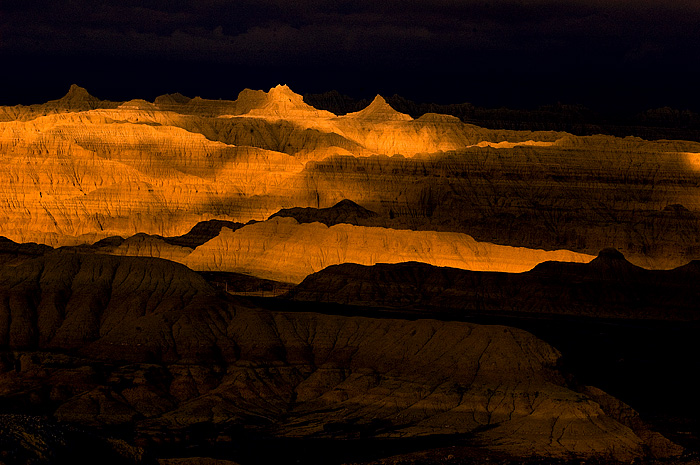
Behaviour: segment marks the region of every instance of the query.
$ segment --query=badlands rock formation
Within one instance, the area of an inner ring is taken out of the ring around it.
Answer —
[[[76,85],[72,85],[66,95],[59,99],[47,102],[43,104],[37,104],[28,106],[20,105],[9,107],[0,107],[0,121],[12,121],[16,120],[25,121],[46,115],[70,112],[80,112],[92,110],[100,108],[115,108],[119,106],[118,102],[103,101],[88,93],[87,90]]]
[[[550,260],[589,262],[593,256],[566,251],[546,251],[481,243],[464,234],[444,232],[399,230],[338,224],[330,227],[320,223],[299,224],[294,218],[275,217],[267,221],[245,226],[235,231],[224,228],[217,237],[198,247],[182,261],[193,270],[246,272],[258,277],[280,281],[298,283],[310,274],[332,265],[344,263],[372,264],[417,261],[439,266],[449,266],[463,269],[520,272],[529,270],[539,263]]]
[[[227,441],[226,437],[250,434],[295,438],[411,437],[469,433],[487,448],[521,456],[604,457],[630,461],[649,452],[641,436],[609,415],[592,396],[570,390],[557,368],[559,352],[526,332],[512,328],[430,320],[411,321],[262,310],[245,301],[219,294],[187,268],[159,259],[83,254],[63,249],[12,267],[0,267],[0,345],[3,349],[0,377],[0,400],[5,404],[53,414],[57,420],[95,428],[111,425],[135,431],[142,445],[195,441]],[[597,399],[611,400],[599,391],[591,391]],[[197,427],[206,422],[209,433]]]
[[[539,263],[549,260],[588,262],[595,257],[565,250],[553,251],[511,247],[479,242],[464,234],[446,232],[399,230],[382,227],[355,226],[347,222],[373,220],[377,215],[349,201],[343,201],[333,207],[320,210],[308,208],[282,210],[265,222],[255,222],[245,225],[215,220],[200,223],[184,236],[166,238],[140,233],[126,239],[108,238],[97,242],[90,249],[97,252],[115,255],[155,257],[182,263],[196,271],[244,273],[259,278],[290,283],[299,283],[307,276],[329,266],[344,263],[355,263],[367,265],[413,261],[465,269],[513,272],[528,271]],[[312,222],[301,223],[286,215],[294,215],[304,221],[314,220],[318,217],[326,223]]]
[[[178,94],[161,96],[154,101],[102,102],[75,85],[66,97],[43,105],[2,108],[0,127],[0,159],[7,168],[0,175],[0,234],[18,242],[35,242],[57,246],[93,242],[109,236],[129,237],[139,233],[169,237],[183,235],[199,222],[213,219],[238,222],[261,221],[283,208],[327,208],[346,198],[379,215],[361,225],[430,231],[460,232],[496,244],[551,250],[566,249],[591,255],[608,246],[621,250],[634,264],[655,268],[673,268],[700,257],[698,202],[698,143],[603,136],[580,137],[558,132],[505,131],[479,128],[448,115],[426,114],[416,119],[394,110],[379,95],[367,108],[339,117],[308,105],[285,85],[266,91],[243,90],[234,101],[189,98]]]
[[[697,319],[697,262],[700,257],[700,143],[479,128],[451,116],[428,113],[416,118],[395,110],[379,95],[363,109],[340,116],[311,106],[287,86],[240,92],[236,100],[209,100],[172,94],[149,101],[105,102],[74,85],[65,97],[41,105],[0,107],[0,356],[0,444],[13,454],[0,456],[41,461],[71,445],[66,423],[101,438],[96,444],[118,463],[142,463],[229,447],[226,458],[249,465],[243,449],[259,439],[270,453],[287,440],[342,440],[361,448],[364,439],[451,439],[463,445],[520,458],[531,456],[625,460],[678,455],[681,449],[648,427],[630,406],[564,371],[560,352],[522,329],[461,322],[333,315],[331,306],[316,313],[299,310],[306,300],[402,307],[423,311],[553,313],[595,317]],[[303,282],[286,297],[299,300],[244,299],[213,288],[203,277],[252,285]],[[27,413],[53,419],[43,429]],[[126,442],[103,439],[114,433]]]
[[[382,264],[369,267],[353,264],[331,266],[308,277],[284,297],[295,300],[397,308],[460,315],[485,313],[490,314],[516,314],[523,313],[633,319],[679,320],[700,320],[700,312],[697,305],[700,295],[697,283],[700,278],[700,264],[696,262],[671,270],[647,270],[631,264],[615,249],[605,249],[590,263],[545,262],[524,273],[503,273],[468,271],[417,263]]]

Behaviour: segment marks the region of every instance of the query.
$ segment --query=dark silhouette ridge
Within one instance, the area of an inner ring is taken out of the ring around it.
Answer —
[[[164,237],[163,240],[172,245],[195,248],[214,238],[220,233],[222,228],[225,227],[234,230],[241,228],[245,224],[224,220],[210,220],[197,223],[189,232],[181,236],[169,237]]]
[[[241,228],[245,224],[223,220],[209,220],[197,223],[190,231],[181,236],[164,237],[157,235],[149,235],[144,233],[140,233],[132,237],[134,238],[139,236],[158,239],[168,244],[181,247],[195,248],[216,237],[224,227],[234,230]],[[101,240],[93,244],[88,248],[107,249],[115,248],[123,244],[126,239],[119,236],[113,236]]]
[[[100,240],[91,245],[95,248],[110,247],[117,247],[123,243],[126,240],[120,236],[111,236]]]
[[[288,291],[294,287],[294,284],[266,279],[256,277],[240,273],[230,272],[213,272],[201,271],[197,273],[214,286],[233,294],[267,297],[273,297]]]
[[[629,263],[616,249],[605,249],[589,264],[554,262],[545,262],[524,273],[479,272],[440,267],[414,262],[368,266],[349,264],[331,266],[310,276],[283,297],[294,300],[324,302],[399,308],[460,314],[551,314],[608,318],[675,320],[700,320],[700,311],[697,306],[700,296],[697,281],[700,277],[700,266],[693,263],[671,270],[647,270]]]
[[[28,243],[19,244],[3,236],[0,236],[0,259],[1,263],[8,263],[8,261],[19,261],[23,259],[30,258],[42,255],[47,252],[53,250],[53,248],[44,244]]]
[[[360,225],[373,218],[378,217],[378,214],[361,206],[350,200],[344,199],[331,207],[325,208],[315,208],[311,207],[303,208],[297,207],[293,208],[283,209],[270,216],[270,218],[279,217],[291,217],[300,223],[320,222],[330,227],[337,224],[345,223],[355,225]]]

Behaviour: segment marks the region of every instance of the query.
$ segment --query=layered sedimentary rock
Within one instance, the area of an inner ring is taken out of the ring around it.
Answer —
[[[286,189],[284,182],[293,173],[300,172],[303,166],[285,154],[249,147],[233,147],[206,139],[203,135],[170,126],[119,122],[95,109],[95,112],[71,113],[42,117],[26,122],[3,123],[1,137],[3,159],[8,169],[2,174],[3,232],[11,239],[22,242],[34,240],[52,245],[61,245],[114,235],[130,235],[141,232],[172,236],[186,233],[197,221],[221,214],[230,214],[237,209],[250,209],[243,216],[260,216],[253,210],[260,208],[266,214],[271,207],[257,207],[265,204],[267,195],[280,197],[272,204],[277,206]],[[262,198],[245,204],[229,205],[230,200],[241,197]]]
[[[672,268],[686,263],[695,257],[698,249],[697,172],[684,143],[649,143],[639,140],[621,140],[591,137],[563,139],[551,147],[479,148],[475,147],[455,152],[413,157],[360,158],[338,157],[307,163],[305,173],[314,181],[323,201],[332,204],[344,197],[382,215],[384,225],[401,228],[462,231],[480,240],[497,243],[550,249],[560,247],[593,254],[606,247],[617,247],[637,265],[656,268]]]
[[[592,260],[593,256],[566,251],[549,251],[503,246],[479,242],[464,234],[444,232],[399,230],[338,224],[329,227],[320,223],[298,223],[294,218],[276,217],[266,221],[245,226],[235,231],[224,228],[217,237],[198,247],[182,261],[194,270],[246,272],[259,277],[286,282],[301,282],[306,276],[329,266],[344,263],[372,264],[417,261],[439,266],[449,266],[463,269],[520,272],[529,270],[539,263],[548,260],[587,262]]]
[[[349,262],[368,265],[414,261],[440,266],[450,266],[463,269],[520,272],[529,270],[539,263],[548,260],[587,262],[595,257],[563,250],[549,251],[496,245],[477,241],[465,234],[444,232],[401,230],[378,227],[353,226],[344,221],[370,219],[377,215],[347,201],[325,211],[325,219],[330,226],[318,222],[302,223],[284,215],[292,214],[308,220],[307,213],[315,217],[316,209],[290,209],[264,222],[256,222],[246,225],[213,221],[201,223],[186,235],[167,238],[155,235],[138,234],[128,238],[103,239],[91,246],[90,250],[104,254],[161,258],[185,264],[196,271],[244,273],[259,278],[298,284],[307,276],[328,266]],[[208,235],[215,235],[205,242]]]
[[[202,422],[209,424],[209,440],[246,430],[274,437],[410,437],[441,434],[472,434],[487,447],[520,456],[605,457],[627,460],[646,454],[644,441],[633,430],[613,419],[589,396],[569,390],[557,368],[559,352],[526,332],[511,328],[429,320],[408,321],[260,310],[243,301],[220,295],[187,268],[161,260],[58,251],[0,271],[0,345],[4,348],[0,376],[0,401],[12,400],[14,407],[27,403],[38,409],[53,409],[56,419],[90,426],[119,425],[133,427],[146,445],[151,441],[187,441]]]
[[[263,219],[283,208],[304,207],[327,208],[346,198],[379,215],[361,225],[468,233],[479,241],[552,250],[561,248],[592,254],[608,246],[620,249],[634,264],[656,268],[671,268],[700,257],[698,202],[698,143],[599,136],[578,137],[559,132],[506,131],[479,128],[446,115],[427,114],[415,119],[392,109],[380,96],[362,110],[339,117],[312,107],[285,85],[266,91],[244,90],[232,101],[191,98],[176,94],[159,97],[154,103],[138,100],[121,103],[102,102],[75,86],[65,98],[36,107],[5,107],[0,128],[0,158],[7,168],[0,177],[0,234],[18,242],[33,241],[53,245],[88,243],[113,235],[128,237],[141,232],[166,237],[182,235],[200,221],[214,219],[244,223]]]

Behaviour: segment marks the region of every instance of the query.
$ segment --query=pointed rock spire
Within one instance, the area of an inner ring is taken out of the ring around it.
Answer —
[[[371,103],[364,109],[358,112],[350,113],[346,116],[351,118],[369,120],[398,121],[410,121],[414,118],[406,114],[401,113],[392,108],[381,95],[377,95]]]
[[[89,110],[97,108],[100,104],[100,100],[89,93],[86,89],[75,84],[72,84],[67,94],[60,99],[55,101],[59,107],[70,110]]]
[[[278,85],[270,89],[267,93],[256,91],[249,91],[256,93],[248,96],[243,100],[240,95],[238,106],[241,113],[247,113],[254,116],[292,118],[305,118],[316,117],[329,118],[334,116],[332,113],[317,109],[305,103],[302,96],[294,92],[286,85]]]
[[[285,84],[278,84],[278,85],[270,89],[268,93],[269,96],[275,98],[297,98],[302,99],[302,96],[293,92],[289,86]]]
[[[86,89],[76,84],[72,84],[70,87],[68,92],[64,98],[68,97],[72,98],[79,97],[92,97]]]

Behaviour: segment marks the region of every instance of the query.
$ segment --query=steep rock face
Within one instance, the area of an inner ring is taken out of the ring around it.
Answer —
[[[307,163],[304,173],[320,195],[320,205],[332,205],[344,197],[380,214],[380,218],[365,224],[401,228],[462,231],[480,240],[503,244],[551,249],[561,247],[592,254],[606,247],[614,247],[624,252],[634,264],[652,268],[674,268],[696,258],[700,245],[697,240],[700,227],[696,189],[698,176],[682,143],[627,141],[591,137],[565,141],[550,147],[474,148],[430,156],[358,158],[338,157]],[[676,209],[667,207],[675,204],[684,206]]]
[[[555,260],[588,262],[594,257],[567,251],[548,251],[510,247],[478,242],[465,234],[424,231],[394,230],[383,228],[363,227],[341,224],[329,227],[320,223],[299,224],[295,219],[274,217],[267,221],[248,225],[235,231],[225,229],[215,238],[199,247],[185,259],[184,263],[192,269],[203,271],[228,271],[247,272],[259,277],[288,282],[300,282],[308,275],[331,265],[343,263],[356,263],[369,265],[377,263],[394,263],[413,260],[440,266],[449,266],[466,269],[519,272],[528,270],[544,260]]]
[[[521,456],[599,456],[627,460],[644,454],[644,442],[631,430],[606,415],[596,402],[567,388],[556,367],[559,352],[528,333],[511,328],[429,320],[410,321],[264,311],[242,301],[217,295],[197,276],[185,268],[160,260],[57,252],[10,269],[0,268],[2,300],[0,346],[16,350],[2,354],[10,367],[0,371],[0,398],[34,402],[36,409],[51,399],[57,419],[87,425],[133,425],[143,440],[187,437],[189,429],[204,421],[210,423],[214,440],[226,428],[241,424],[261,434],[289,437],[397,437],[473,433],[486,447]],[[34,384],[51,386],[51,390],[35,391]]]
[[[131,235],[138,232],[171,236],[187,232],[198,220],[224,213],[246,217],[259,215],[248,209],[255,204],[262,206],[263,216],[272,209],[265,206],[271,196],[273,205],[279,205],[284,189],[284,180],[301,171],[302,165],[285,154],[247,147],[233,147],[175,127],[116,122],[98,111],[44,117],[25,123],[5,123],[0,129],[0,149],[8,169],[3,172],[0,215],[3,221],[3,233],[16,242],[39,241],[60,245],[78,242],[77,236],[87,234],[98,238],[113,235]],[[254,197],[252,203],[226,205],[230,198]],[[53,241],[46,235],[55,235]]]

